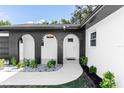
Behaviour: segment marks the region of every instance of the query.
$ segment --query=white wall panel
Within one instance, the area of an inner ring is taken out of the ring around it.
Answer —
[[[86,55],[88,58],[88,64],[89,66],[93,65],[97,67],[98,71],[98,73],[97,73],[99,76],[103,77],[103,73],[109,70],[115,74],[116,79],[117,87],[124,87],[124,70],[123,72],[124,66],[124,7],[123,7],[107,17],[93,26],[89,28],[86,32]],[[97,32],[96,47],[91,47],[90,44],[90,33],[95,31]]]
[[[4,36],[8,37],[9,35],[9,33],[0,33],[0,37],[6,37]]]
[[[67,35],[64,39],[63,44],[63,56],[64,62],[68,61],[65,59],[70,58],[74,58],[78,60],[79,58],[79,40],[77,36],[72,34]],[[73,42],[68,42],[68,39],[71,39],[69,38],[73,39]]]
[[[20,63],[24,58],[23,53],[23,42],[22,44],[19,40],[19,59]]]
[[[27,34],[22,36],[23,44],[20,44],[20,50],[19,48],[20,52],[19,51],[20,54],[20,60],[25,59],[23,58],[30,59],[35,59],[35,43],[34,39],[31,35]]]
[[[48,38],[46,37],[50,35],[49,33],[47,36],[46,34],[43,38],[44,46],[41,46],[41,58],[42,62],[40,63],[45,64],[47,64],[48,61],[52,59],[56,60],[57,63],[57,41],[55,36],[52,37],[54,38]]]

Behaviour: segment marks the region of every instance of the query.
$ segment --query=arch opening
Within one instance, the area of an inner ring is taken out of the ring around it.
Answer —
[[[79,62],[79,39],[76,35],[72,34],[67,35],[64,39],[63,44],[63,63],[65,63],[73,61]]]
[[[41,63],[43,64],[47,64],[49,60],[55,60],[57,65],[57,40],[55,36],[51,34],[48,34],[44,36],[42,40],[41,51]]]
[[[33,37],[29,34],[26,34],[22,36],[19,40],[19,59],[20,63],[23,59],[35,59],[35,42]]]

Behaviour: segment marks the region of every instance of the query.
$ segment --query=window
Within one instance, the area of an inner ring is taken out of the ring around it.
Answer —
[[[68,42],[73,42],[73,38],[68,38]]]
[[[52,35],[47,35],[47,38],[54,38],[54,36]]]
[[[90,46],[96,46],[96,32],[94,32],[90,34]]]

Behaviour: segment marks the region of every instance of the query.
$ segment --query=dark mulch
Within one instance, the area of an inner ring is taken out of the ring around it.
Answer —
[[[101,87],[99,85],[102,80],[98,75],[93,73],[89,73],[89,67],[87,66],[80,66],[83,68],[84,72],[85,74],[86,72],[87,78],[88,76],[91,81],[92,82],[93,82],[96,87],[99,88]]]

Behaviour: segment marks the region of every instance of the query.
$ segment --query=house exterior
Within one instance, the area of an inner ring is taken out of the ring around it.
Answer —
[[[74,60],[79,59],[80,56],[84,56],[85,54],[85,42],[85,32],[80,29],[79,25],[34,25],[36,24],[32,25],[31,24],[29,25],[22,25],[10,26],[6,26],[0,27],[1,34],[0,41],[1,48],[0,51],[0,57],[3,58],[10,59],[13,57],[15,57],[18,61],[19,62],[25,58],[26,59],[35,59],[40,63],[45,64],[49,61],[48,60],[52,59],[56,60],[58,64],[63,64],[63,60]],[[63,47],[66,46],[68,47]],[[76,48],[77,47],[79,48]]]
[[[124,7],[122,6],[115,6],[111,5],[113,6],[102,6],[97,13],[92,16],[91,19],[84,24],[86,27],[86,34],[85,32],[86,37],[86,41],[85,46],[86,50],[85,54],[88,58],[88,66],[89,66],[93,65],[97,67],[97,74],[101,77],[103,77],[103,73],[107,72],[108,70],[114,73],[117,86],[118,87],[124,87],[124,74],[123,70],[124,66],[123,67],[124,63],[124,30],[123,32],[124,28],[123,22],[124,16]]]
[[[91,16],[89,16],[82,24],[60,25],[35,25],[31,24],[27,25],[20,25],[6,26],[0,27],[0,58],[4,58],[9,59],[12,57],[16,57],[19,63],[22,59],[26,58],[29,59],[37,59],[40,65],[41,64],[45,64],[51,59],[55,59],[58,64],[64,64],[64,62],[69,62],[72,60],[78,60],[79,63],[79,58],[82,56],[87,56],[88,58],[88,66],[89,66],[93,65],[97,67],[97,73],[101,78],[103,77],[103,73],[109,70],[114,73],[114,74],[116,78],[117,87],[124,87],[124,77],[123,68],[124,62],[123,64],[124,58],[124,28],[123,24],[124,14],[124,7],[118,5],[116,6],[110,5],[106,6],[98,6],[94,11]]]

